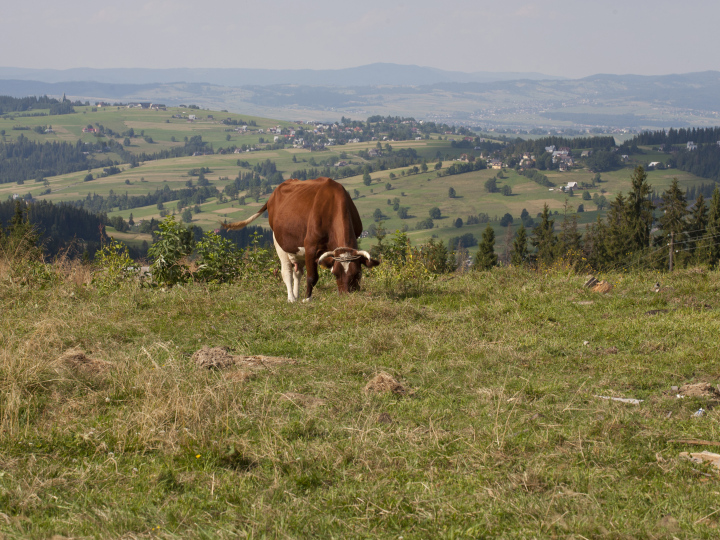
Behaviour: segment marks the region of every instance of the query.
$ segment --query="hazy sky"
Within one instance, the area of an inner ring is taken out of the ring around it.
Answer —
[[[75,67],[111,68],[116,67],[216,67],[289,69],[335,69],[380,62],[420,65],[459,71],[534,71],[553,75],[580,77],[598,73],[667,74],[720,69],[718,58],[720,7],[719,0],[686,2],[659,0],[554,1],[486,0],[253,0],[148,0],[126,0],[119,2],[36,0],[29,2],[5,0],[1,6],[3,46],[1,66],[63,69]]]

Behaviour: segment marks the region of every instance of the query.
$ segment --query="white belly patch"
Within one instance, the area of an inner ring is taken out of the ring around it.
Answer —
[[[288,252],[288,256],[290,260],[293,264],[300,262],[304,263],[305,261],[305,249],[304,247],[300,247],[297,253],[293,254]]]

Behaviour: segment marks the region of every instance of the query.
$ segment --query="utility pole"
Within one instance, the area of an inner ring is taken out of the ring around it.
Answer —
[[[674,242],[674,232],[671,232],[671,235],[669,247],[670,248],[669,255],[669,271],[672,272],[673,268],[673,264]]]

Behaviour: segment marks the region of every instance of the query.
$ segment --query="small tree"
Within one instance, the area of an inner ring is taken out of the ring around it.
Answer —
[[[374,220],[377,222],[383,219],[384,216],[382,212],[378,207],[374,212],[373,215]]]
[[[370,174],[366,171],[363,175],[363,184],[366,186],[370,186],[372,181]]]
[[[502,186],[501,192],[503,196],[508,196],[512,195],[512,190],[510,186],[506,184]]]
[[[498,191],[497,185],[497,181],[495,177],[489,179],[484,183],[484,187],[486,191],[490,193],[494,193]]]
[[[461,228],[463,225],[463,221],[459,216],[453,223],[453,225],[457,228]]]
[[[484,231],[473,265],[474,269],[479,270],[488,270],[497,264],[497,256],[494,251],[495,237],[492,227],[489,224]]]
[[[549,205],[545,204],[540,218],[540,222],[533,230],[534,238],[530,241],[538,250],[537,255],[538,261],[543,264],[547,265],[551,264],[555,257],[556,253],[557,238],[554,232],[554,220],[550,219]]]
[[[584,190],[582,195],[582,199],[586,201],[588,201],[592,199],[591,195],[590,195],[589,191],[585,190]]]
[[[385,185],[385,189],[387,190],[391,190],[392,188],[392,186],[390,182],[387,182]]]
[[[355,199],[359,198],[360,194],[359,190],[358,189],[354,189],[353,191],[354,197]]]
[[[517,234],[513,243],[513,248],[511,256],[511,264],[515,266],[520,266],[524,264],[527,259],[528,254],[527,239],[527,234],[524,226],[522,223],[518,229]]]
[[[449,187],[448,192],[448,197],[451,198],[456,198],[456,192],[454,188],[453,187]]]
[[[438,171],[442,168],[442,161],[438,161],[435,165],[434,168],[437,172]]]
[[[436,220],[441,218],[441,210],[437,207],[432,207],[429,211],[429,215],[431,219]]]

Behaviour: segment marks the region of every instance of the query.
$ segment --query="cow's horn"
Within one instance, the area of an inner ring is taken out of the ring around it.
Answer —
[[[358,251],[357,254],[365,257],[369,260],[371,259],[371,255],[366,251]]]
[[[325,253],[321,255],[322,256],[318,259],[318,263],[322,262],[325,259],[329,257],[334,257],[334,252],[331,252],[329,251]]]

